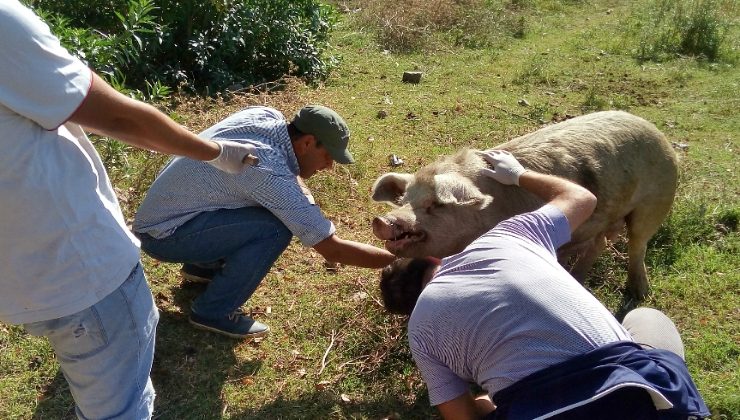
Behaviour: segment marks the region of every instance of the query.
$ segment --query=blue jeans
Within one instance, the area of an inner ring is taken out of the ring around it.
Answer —
[[[223,268],[218,270],[204,293],[196,298],[191,310],[204,318],[218,319],[226,316],[243,305],[254,292],[276,260],[289,245],[292,235],[285,225],[269,211],[260,207],[245,207],[236,209],[226,209],[204,212],[176,229],[174,233],[166,238],[156,239],[146,234],[137,234],[142,242],[142,249],[151,256],[161,261],[211,266],[223,261]]]
[[[138,263],[125,282],[116,290],[94,305],[77,313],[58,319],[25,324],[26,330],[33,335],[47,337],[51,343],[75,401],[77,416],[81,419],[148,419],[152,415],[155,393],[149,376],[153,361],[156,327],[159,316],[141,267]]]

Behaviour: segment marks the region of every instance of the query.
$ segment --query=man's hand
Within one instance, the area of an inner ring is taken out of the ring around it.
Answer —
[[[482,156],[494,169],[484,168],[481,172],[487,176],[505,185],[519,185],[519,178],[526,170],[511,153],[501,150],[491,150],[480,153]]]
[[[256,149],[253,145],[231,141],[220,141],[216,142],[221,150],[219,156],[212,160],[206,162],[219,169],[225,172],[233,174],[241,173],[246,167],[256,165],[260,162],[254,154]]]

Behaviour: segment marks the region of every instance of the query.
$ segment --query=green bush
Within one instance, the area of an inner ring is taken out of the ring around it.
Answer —
[[[91,67],[116,81],[117,85],[145,90],[157,82],[166,86],[211,91],[275,80],[289,74],[315,81],[326,77],[334,64],[334,58],[326,55],[329,32],[337,20],[334,9],[315,0],[199,0],[162,0],[155,3],[151,0],[101,0],[79,1],[36,0],[33,4],[46,18],[65,46],[88,62]]]
[[[44,8],[37,4],[37,11],[47,22],[66,48],[75,54],[122,91],[126,92],[125,85],[128,74],[143,62],[145,43],[146,38],[158,32],[160,28],[155,22],[153,0],[131,1],[124,14],[110,9],[110,17],[103,18],[101,12],[94,15],[85,13],[86,6],[73,9],[69,16],[59,13],[59,3],[64,6],[65,2],[59,2],[56,7]],[[81,28],[81,21],[88,18],[100,24],[101,28],[119,27],[115,33],[98,29]],[[144,88],[148,83],[143,77],[138,88]],[[68,5],[72,7],[73,2]]]
[[[700,57],[716,62],[719,58],[731,23],[724,16],[732,16],[731,10],[737,7],[733,2],[718,0],[654,0],[644,9],[637,11],[634,17],[638,34],[639,45],[636,52],[637,58],[642,61],[660,61],[680,55]]]

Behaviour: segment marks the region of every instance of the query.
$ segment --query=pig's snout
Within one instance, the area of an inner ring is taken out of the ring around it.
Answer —
[[[372,227],[374,235],[380,239],[383,240],[393,239],[395,234],[394,229],[394,224],[387,217],[378,216],[373,219],[372,223]]]

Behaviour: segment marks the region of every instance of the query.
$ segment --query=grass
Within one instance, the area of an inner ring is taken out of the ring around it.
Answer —
[[[740,122],[736,114],[740,75],[733,63],[713,63],[687,58],[638,64],[633,54],[639,43],[622,30],[632,15],[629,2],[598,0],[587,2],[520,2],[527,29],[522,36],[501,38],[495,47],[476,50],[442,46],[410,54],[385,53],[373,33],[347,13],[332,43],[344,61],[331,78],[319,87],[307,87],[293,80],[270,94],[241,94],[208,99],[181,97],[165,109],[177,120],[197,132],[248,104],[268,104],[289,115],[306,103],[323,103],[339,111],[349,121],[356,164],[318,175],[308,181],[319,204],[335,223],[340,237],[379,244],[370,233],[370,220],[387,209],[369,200],[369,189],[377,176],[390,170],[388,154],[396,154],[405,161],[402,171],[411,171],[461,147],[488,147],[539,127],[543,123],[600,109],[626,109],[655,123],[681,150],[681,180],[673,212],[651,244],[648,257],[652,290],[646,304],[665,311],[677,323],[686,345],[688,366],[716,419],[740,419],[740,236],[737,229],[740,187],[738,160]],[[272,334],[258,343],[235,341],[190,328],[185,320],[190,302],[201,289],[181,282],[175,266],[144,258],[147,275],[161,313],[153,378],[158,394],[155,417],[162,419],[332,419],[429,418],[437,415],[428,405],[425,388],[409,354],[403,319],[385,315],[378,302],[376,271],[342,266],[338,272],[326,271],[319,255],[293,242],[245,307],[272,328]],[[20,327],[0,325],[0,418],[73,418],[73,403],[47,342],[27,335]],[[98,142],[129,219],[165,157]],[[618,242],[600,260],[587,286],[613,311],[620,310],[625,276],[624,243]],[[419,85],[402,84],[401,72],[416,69],[425,73]],[[739,39],[737,26],[731,27],[728,39]]]

